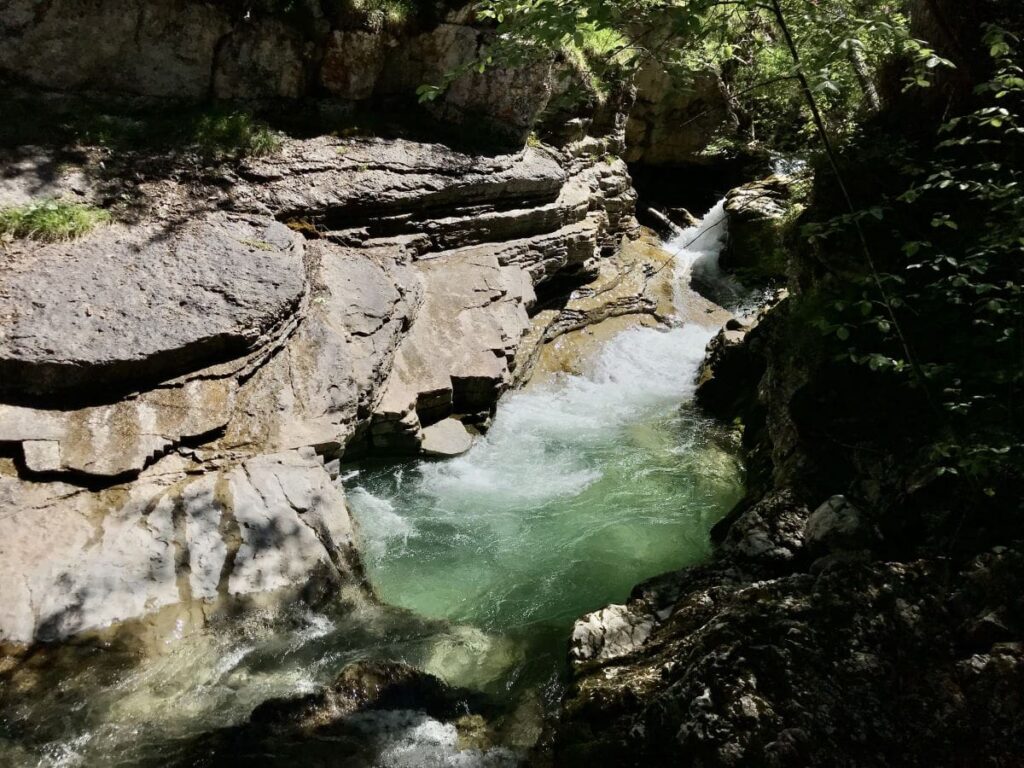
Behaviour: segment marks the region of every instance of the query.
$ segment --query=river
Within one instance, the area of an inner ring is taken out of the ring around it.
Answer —
[[[640,580],[702,560],[709,552],[709,529],[741,497],[741,470],[732,436],[692,407],[695,376],[715,327],[683,321],[688,284],[696,269],[705,281],[717,278],[716,261],[724,231],[721,203],[699,223],[664,246],[675,255],[677,320],[668,327],[631,327],[605,342],[580,375],[557,375],[502,398],[490,429],[466,455],[446,461],[414,461],[346,467],[342,477],[370,582],[382,605],[344,604],[314,612],[298,606],[287,616],[255,616],[172,643],[155,658],[76,650],[48,659],[24,691],[5,691],[0,698],[0,760],[19,766],[119,766],[191,764],[202,733],[240,723],[265,698],[305,693],[332,679],[347,662],[365,659],[398,659],[424,668],[449,683],[484,693],[505,713],[498,747],[489,751],[461,750],[455,727],[412,713],[377,715],[366,722],[375,765],[400,766],[514,764],[557,705],[566,676],[566,652],[573,621],[586,612],[623,600]],[[260,764],[296,765],[295,751],[268,759]],[[317,765],[332,764],[320,749]]]

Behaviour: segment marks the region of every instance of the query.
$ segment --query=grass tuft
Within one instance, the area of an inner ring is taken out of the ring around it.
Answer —
[[[20,206],[0,209],[0,237],[28,238],[48,242],[71,240],[87,233],[99,225],[110,221],[110,215],[107,211],[87,205],[54,199],[47,199]]]
[[[255,119],[251,114],[244,112],[209,113],[200,117],[196,123],[194,134],[195,143],[204,154],[217,157],[230,156],[264,156],[276,153],[282,145],[282,138],[264,123]]]

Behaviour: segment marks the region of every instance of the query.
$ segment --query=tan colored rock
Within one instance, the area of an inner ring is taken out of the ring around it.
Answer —
[[[424,282],[426,300],[410,333],[401,342],[383,402],[402,401],[406,392],[416,392],[416,411],[421,422],[431,423],[454,412],[468,413],[490,409],[510,381],[510,361],[529,322],[525,309],[534,299],[531,283],[518,267],[502,267],[494,255],[481,248],[469,248],[415,264]],[[374,422],[387,421],[385,412],[377,412]],[[392,393],[395,388],[403,394]]]
[[[196,379],[174,387],[160,388],[108,405],[71,410],[44,410],[0,403],[0,442],[22,443],[26,467],[34,473],[69,472],[111,477],[140,471],[150,462],[184,440],[210,434],[224,427],[231,416],[236,385],[232,379]]]
[[[421,448],[423,455],[439,457],[449,457],[459,455],[468,451],[472,445],[472,437],[459,419],[447,418],[424,429]]]

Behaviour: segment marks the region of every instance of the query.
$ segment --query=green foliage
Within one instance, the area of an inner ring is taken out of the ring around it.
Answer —
[[[797,67],[782,35],[771,4],[755,0],[628,0],[616,4],[601,0],[483,0],[478,14],[497,23],[499,34],[480,61],[514,62],[559,51],[598,99],[608,92],[608,81],[628,79],[637,68],[652,61],[665,68],[681,86],[710,72],[721,81],[747,139],[791,150],[815,138],[816,129],[796,79]],[[938,68],[949,65],[922,41],[911,39],[901,4],[884,0],[780,0],[779,4],[795,39],[802,66],[835,143],[854,135],[859,116],[878,107],[872,77],[888,61],[899,57],[912,63],[913,82],[928,83]]]
[[[373,30],[393,29],[402,28],[416,12],[416,4],[410,0],[346,0],[345,4],[349,10],[364,19],[365,23]]]
[[[975,108],[942,124],[935,150],[922,156],[906,155],[900,164],[908,187],[901,193],[884,197],[873,206],[811,228],[807,234],[827,250],[850,240],[854,223],[873,234],[872,244],[887,266],[874,279],[862,278],[833,308],[820,326],[844,347],[842,355],[854,363],[895,374],[926,393],[934,405],[939,424],[930,457],[941,474],[962,474],[993,495],[1001,479],[1024,468],[1024,275],[1024,162],[1024,80],[1017,56],[1019,41],[1000,28],[988,27],[985,42],[993,57],[993,76],[977,88]]]
[[[82,236],[97,226],[110,220],[110,216],[107,211],[87,205],[54,199],[47,199],[16,207],[0,209],[0,237],[27,238],[50,242],[69,240]]]
[[[263,123],[254,119],[251,114],[243,112],[217,112],[203,115],[197,120],[192,134],[195,145],[207,156],[218,157],[263,156],[273,154],[279,150],[282,142],[280,136]]]

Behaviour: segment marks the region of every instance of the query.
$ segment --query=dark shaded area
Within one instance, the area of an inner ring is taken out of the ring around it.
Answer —
[[[763,176],[770,172],[770,165],[767,158],[737,157],[703,165],[657,166],[631,164],[629,169],[634,185],[643,204],[660,208],[684,208],[698,217],[708,210],[730,190],[751,179]]]

